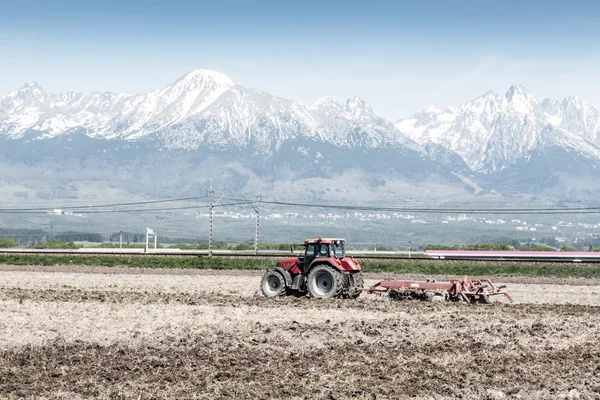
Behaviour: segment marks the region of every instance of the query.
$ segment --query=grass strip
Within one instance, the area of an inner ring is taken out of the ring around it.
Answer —
[[[371,272],[383,272],[433,275],[453,275],[460,276],[464,275],[477,276],[515,276],[538,277],[569,278],[600,278],[600,264],[596,266],[577,264],[547,263],[486,262],[457,261],[453,262],[435,262],[423,260],[417,260],[409,262],[373,261],[362,263],[364,271]]]
[[[205,269],[239,269],[248,270],[265,269],[272,265],[276,262],[274,261],[255,259],[242,259],[219,257],[179,257],[175,258],[146,256],[115,256],[95,255],[91,256],[71,255],[0,255],[0,264],[19,265],[40,265],[44,266],[65,265],[76,265],[114,267],[121,266],[143,268],[182,268]]]
[[[600,278],[600,265],[545,263],[469,262],[440,262],[415,259],[410,261],[376,260],[362,260],[361,264],[365,272],[379,272],[442,275],[505,276],[553,277],[560,278]],[[114,267],[121,266],[143,268],[185,268],[222,270],[226,269],[253,270],[267,269],[275,265],[275,260],[240,258],[212,257],[186,257],[176,258],[145,256],[144,257],[95,255],[91,256],[65,255],[0,255],[0,264],[21,265],[40,265],[44,266],[63,265],[77,265]]]

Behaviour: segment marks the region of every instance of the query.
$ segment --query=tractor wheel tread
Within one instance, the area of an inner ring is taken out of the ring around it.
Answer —
[[[272,298],[282,296],[286,294],[287,290],[284,277],[278,271],[272,270],[268,270],[263,276],[261,283],[261,291],[264,296],[268,298]]]
[[[324,298],[322,299],[342,297],[345,291],[344,278],[343,274],[339,271],[328,265],[324,264],[320,264],[312,268],[308,274],[307,285],[310,296],[314,298]],[[324,294],[319,292],[318,288],[316,288],[317,283],[316,282],[317,276],[328,273],[331,278],[332,290]]]
[[[355,299],[359,297],[361,293],[361,290],[355,290],[355,288],[364,288],[364,281],[363,276],[361,272],[357,272],[350,275],[349,279],[350,285],[348,289],[346,297],[350,299]]]

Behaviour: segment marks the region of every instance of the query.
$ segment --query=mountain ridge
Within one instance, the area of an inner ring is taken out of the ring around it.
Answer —
[[[430,141],[455,152],[466,162],[473,171],[481,173],[491,173],[504,169],[533,153],[557,144],[567,149],[582,151],[584,155],[595,160],[600,160],[600,112],[575,96],[570,96],[560,101],[545,99],[540,101],[521,85],[512,85],[504,96],[489,91],[457,107],[450,107],[443,110],[426,110],[395,122],[395,127],[406,134],[413,140],[422,145]]]
[[[600,174],[600,112],[573,95],[562,100],[538,99],[522,85],[512,85],[504,95],[489,91],[461,105],[440,110],[431,106],[420,112],[394,122],[378,116],[368,102],[357,96],[344,100],[329,96],[322,97],[309,105],[242,85],[221,72],[195,69],[165,87],[142,94],[105,92],[48,94],[37,82],[28,83],[0,98],[0,139],[22,143],[10,147],[20,154],[27,154],[27,143],[39,142],[34,152],[39,156],[46,152],[77,158],[77,149],[69,147],[74,139],[81,146],[95,146],[84,154],[120,153],[125,157],[131,157],[131,144],[149,152],[196,152],[199,158],[219,154],[225,160],[246,159],[246,165],[265,171],[290,167],[300,173],[303,169],[317,175],[322,168],[353,168],[373,171],[375,165],[395,176],[413,179],[433,174],[455,185],[458,175],[479,193],[489,190],[522,190],[540,180],[549,187],[557,183],[568,188],[570,175],[577,174],[597,178]],[[101,140],[87,142],[84,137]]]
[[[207,138],[197,130],[199,120],[204,120],[206,125],[212,125],[230,135],[219,141],[238,145],[245,133],[248,137],[261,130],[254,125],[258,120],[276,129],[276,136],[293,136],[295,132],[302,136],[323,138],[332,143],[345,144],[341,134],[351,130],[352,125],[369,124],[371,118],[379,128],[372,130],[373,145],[384,143],[395,135],[384,136],[382,130],[396,130],[391,123],[383,124],[368,104],[358,97],[347,100],[344,107],[346,126],[339,128],[343,121],[332,116],[317,107],[312,107],[236,83],[224,74],[208,70],[197,70],[184,75],[167,87],[144,94],[101,92],[93,92],[88,94],[71,92],[56,94],[46,93],[37,83],[29,83],[0,99],[0,134],[13,139],[23,138],[26,131],[38,131],[37,139],[54,137],[74,128],[83,128],[89,136],[111,139],[137,140],[157,134],[169,137],[171,147],[185,147],[186,143],[193,149]],[[179,145],[172,140],[176,135],[182,139]],[[187,125],[189,137],[182,137]],[[269,141],[265,134],[261,142]],[[411,143],[413,148],[419,147]]]

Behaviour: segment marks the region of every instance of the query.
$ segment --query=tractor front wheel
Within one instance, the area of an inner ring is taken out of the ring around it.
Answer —
[[[286,292],[286,287],[284,279],[282,275],[278,271],[272,270],[265,273],[262,279],[261,285],[261,289],[262,293],[265,297],[270,298],[284,295]]]
[[[344,287],[343,276],[340,272],[327,265],[318,265],[311,269],[308,275],[307,281],[307,285],[310,296],[314,298],[326,299],[335,297],[339,297],[342,295]]]

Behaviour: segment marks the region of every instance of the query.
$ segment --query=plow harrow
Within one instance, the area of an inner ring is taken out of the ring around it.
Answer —
[[[490,296],[503,295],[510,301],[512,301],[511,296],[504,290],[505,286],[495,286],[491,280],[487,279],[481,279],[471,280],[466,276],[461,280],[452,280],[448,282],[437,282],[432,279],[424,281],[410,281],[390,279],[381,281],[370,287],[361,289],[361,291],[376,295],[387,294],[391,300],[407,300],[409,299],[431,301],[450,301],[472,303],[489,303]]]

